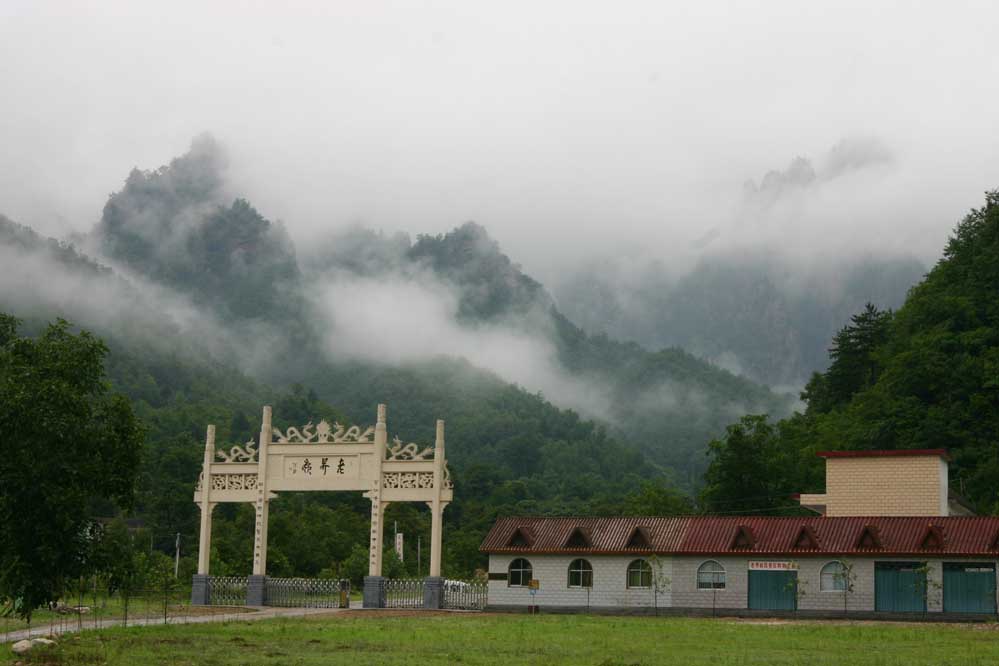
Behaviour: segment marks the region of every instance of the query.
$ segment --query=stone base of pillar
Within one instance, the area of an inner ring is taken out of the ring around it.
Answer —
[[[384,608],[386,605],[386,593],[385,586],[386,578],[382,576],[365,576],[363,588],[363,608]]]
[[[444,583],[443,577],[435,576],[424,578],[424,592],[423,596],[425,609],[439,609],[443,607]]]
[[[191,605],[207,605],[210,603],[209,594],[209,576],[202,574],[194,574],[192,582]]]
[[[246,602],[247,606],[264,606],[266,601],[266,583],[267,577],[262,575],[252,575],[248,577],[247,588],[247,597]]]

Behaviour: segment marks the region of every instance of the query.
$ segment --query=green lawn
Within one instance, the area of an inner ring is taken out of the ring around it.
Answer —
[[[968,666],[999,663],[999,631],[995,625],[959,625],[807,622],[756,623],[723,619],[626,618],[591,616],[545,616],[458,614],[403,616],[361,611],[316,617],[205,625],[140,627],[108,630],[63,638],[56,653],[38,656],[25,663],[66,664],[274,665],[389,664],[420,666],[427,664],[508,664],[629,666],[643,664],[758,664],[762,665],[797,664],[945,665]]]

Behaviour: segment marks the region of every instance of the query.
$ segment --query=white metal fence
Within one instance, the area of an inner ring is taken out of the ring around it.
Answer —
[[[279,607],[320,608],[344,608],[349,607],[350,584],[348,580],[292,578],[268,578],[266,582],[265,605]]]
[[[385,582],[385,608],[424,608],[424,579],[390,579]]]
[[[248,577],[220,576],[208,576],[208,595],[209,605],[216,606],[246,606]]]

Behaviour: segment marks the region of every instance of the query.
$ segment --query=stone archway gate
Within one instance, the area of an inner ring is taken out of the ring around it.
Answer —
[[[364,581],[364,607],[385,607],[385,579],[382,574],[384,508],[392,502],[426,502],[432,513],[430,574],[424,583],[425,606],[441,608],[444,582],[441,577],[442,513],[453,498],[453,486],[445,458],[444,421],[436,421],[436,440],[433,447],[404,442],[397,437],[388,443],[385,405],[378,405],[375,426],[347,428],[324,421],[282,431],[272,426],[272,407],[264,406],[259,447],[251,440],[244,444],[216,450],[214,425],[208,425],[202,472],[193,497],[201,509],[198,572],[194,577],[191,602],[195,604],[208,604],[210,591],[209,560],[213,509],[220,502],[243,502],[255,505],[253,571],[246,584],[246,604],[265,605],[269,502],[281,491],[362,491],[371,502],[371,523],[369,545],[369,572]]]

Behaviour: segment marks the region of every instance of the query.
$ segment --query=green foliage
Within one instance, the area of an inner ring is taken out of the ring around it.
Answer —
[[[674,487],[663,482],[644,481],[639,490],[628,495],[624,501],[622,513],[626,515],[653,516],[684,515],[694,513],[694,507],[690,497]]]
[[[363,584],[363,578],[368,574],[369,568],[369,553],[367,547],[359,543],[355,543],[352,547],[349,556],[345,559],[341,568],[341,577],[349,579],[353,587],[359,589]]]
[[[93,564],[93,539],[97,532],[90,518],[92,507],[110,503],[127,508],[132,503],[143,434],[126,398],[109,391],[105,379],[104,360],[108,348],[87,331],[73,333],[65,320],[48,326],[38,338],[19,337],[15,318],[0,314],[0,430],[5,434],[0,448],[0,597],[19,600],[22,613],[28,615],[39,605],[58,599],[70,580],[86,573]]]
[[[809,408],[773,426],[765,425],[759,417],[749,417],[729,432],[729,438],[712,445],[706,497],[712,499],[712,507],[755,491],[772,498],[786,492],[811,490],[821,486],[820,463],[814,456],[815,451],[839,449],[948,449],[952,452],[951,481],[982,512],[997,513],[999,506],[999,321],[999,192],[988,193],[984,207],[972,211],[957,227],[940,260],[921,283],[913,288],[903,306],[893,315],[869,307],[835,336],[829,370],[812,378],[802,396]],[[753,482],[740,469],[760,478]]]
[[[710,465],[705,475],[705,485],[700,496],[704,509],[712,513],[782,513],[792,508],[790,497],[795,488],[791,485],[795,478],[789,473],[774,474],[774,470],[787,462],[781,429],[768,421],[766,415],[747,415],[735,424],[728,426],[725,437],[712,441],[709,445]]]

